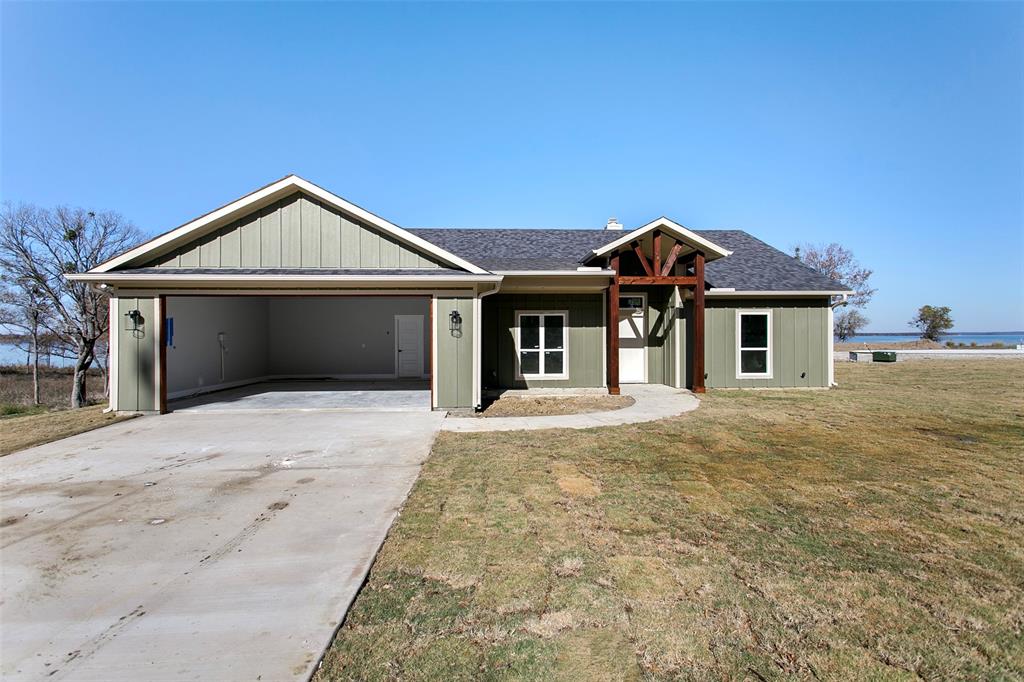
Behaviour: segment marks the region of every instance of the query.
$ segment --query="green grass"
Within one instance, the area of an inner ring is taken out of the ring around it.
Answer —
[[[841,387],[827,392],[711,391],[697,412],[657,423],[595,430],[442,435],[319,673],[319,679],[526,679],[923,678],[1020,679],[1024,671],[1024,363],[1014,360],[941,361],[873,365],[843,364],[836,368]]]
[[[24,415],[39,414],[45,412],[50,408],[42,405],[29,405],[14,403],[0,403],[0,418],[5,417],[20,416]]]

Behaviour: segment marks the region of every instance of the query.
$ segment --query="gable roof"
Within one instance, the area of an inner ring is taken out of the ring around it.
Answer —
[[[849,292],[849,287],[827,277],[793,257],[741,230],[701,230],[701,235],[730,249],[732,256],[707,263],[705,274],[707,283],[714,288],[730,288],[740,291],[794,291]]]
[[[529,229],[433,228],[404,229],[297,176],[290,175],[152,239],[94,268],[88,273],[71,277],[91,280],[115,270],[127,276],[151,276],[143,266],[153,257],[194,241],[251,212],[294,193],[303,192],[447,264],[436,274],[452,276],[454,268],[477,275],[518,273],[576,273],[587,261],[649,235],[655,228],[707,253],[706,278],[710,287],[741,292],[766,292],[849,293],[849,288],[826,277],[801,262],[741,230],[690,230],[667,218],[661,217],[635,230],[613,231],[602,229]],[[223,271],[223,276],[282,275],[265,269],[244,271],[234,268]],[[354,277],[369,272],[360,270],[329,273],[338,277]],[[189,276],[213,275],[199,268],[188,272]],[[177,268],[178,275],[186,275],[186,270]],[[327,275],[326,271],[317,270],[317,276]],[[382,273],[397,275],[397,271],[387,270]],[[170,271],[159,276],[175,277]]]
[[[622,234],[600,229],[550,229],[414,228],[409,231],[482,266],[493,272],[552,271],[574,271],[614,240],[627,244],[640,236],[635,229]],[[695,237],[728,249],[731,255],[706,263],[706,278],[709,285],[716,288],[744,291],[780,291],[837,292],[848,291],[848,287],[824,276],[791,256],[741,230],[692,230]]]
[[[431,255],[447,264],[475,274],[487,274],[484,269],[326,190],[295,175],[290,175],[283,178],[148,241],[93,268],[90,273],[105,273],[119,268],[137,265],[166,251],[195,240],[242,216],[278,199],[299,192],[304,192],[406,244]]]

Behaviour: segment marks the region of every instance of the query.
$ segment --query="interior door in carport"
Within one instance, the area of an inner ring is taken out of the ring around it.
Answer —
[[[396,369],[398,377],[420,377],[423,373],[423,315],[395,315],[396,333]]]

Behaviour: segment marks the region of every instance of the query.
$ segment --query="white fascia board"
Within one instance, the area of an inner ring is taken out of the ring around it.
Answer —
[[[737,290],[729,288],[720,288],[722,289],[711,288],[705,294],[706,296],[723,297],[775,297],[798,296],[802,297],[815,296],[830,296],[854,293],[851,291],[829,291],[807,290],[776,290],[772,291],[754,290]]]
[[[247,283],[261,285],[288,282],[333,284],[341,283],[350,284],[364,283],[377,285],[391,283],[428,283],[442,284],[454,282],[467,283],[501,282],[503,277],[499,275],[488,274],[482,275],[404,275],[400,276],[380,275],[317,275],[313,274],[291,275],[286,274],[264,275],[238,274],[176,274],[172,268],[168,268],[168,273],[94,273],[94,272],[64,275],[68,280],[112,284],[150,283],[155,282],[175,284],[180,283]]]
[[[543,271],[541,270],[528,270],[524,271],[516,270],[511,271],[499,270],[494,271],[494,274],[505,276],[542,276],[546,277],[555,276],[606,276],[610,277],[615,275],[614,270],[607,270],[598,268],[593,270],[576,270],[572,271],[560,270]]]
[[[674,234],[679,239],[701,247],[706,253],[717,258],[730,256],[733,252],[717,245],[670,219],[661,217],[635,230],[628,232],[618,239],[593,251],[595,256],[600,256],[627,245],[636,240],[657,229],[662,229]]]
[[[448,263],[476,274],[485,274],[487,271],[473,264],[326,190],[295,175],[291,175],[282,179],[166,233],[156,237],[94,268],[90,272],[100,273],[107,272],[185,238],[225,218],[232,217],[250,207],[271,200],[285,196],[295,190],[301,190],[387,233],[405,243],[427,252]]]

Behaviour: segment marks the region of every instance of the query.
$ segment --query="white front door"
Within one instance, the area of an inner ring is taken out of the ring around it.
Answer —
[[[646,294],[629,294],[620,296],[619,321],[619,383],[647,383],[646,359],[647,345]]]
[[[418,377],[423,376],[423,315],[395,315],[396,374],[399,378]]]

